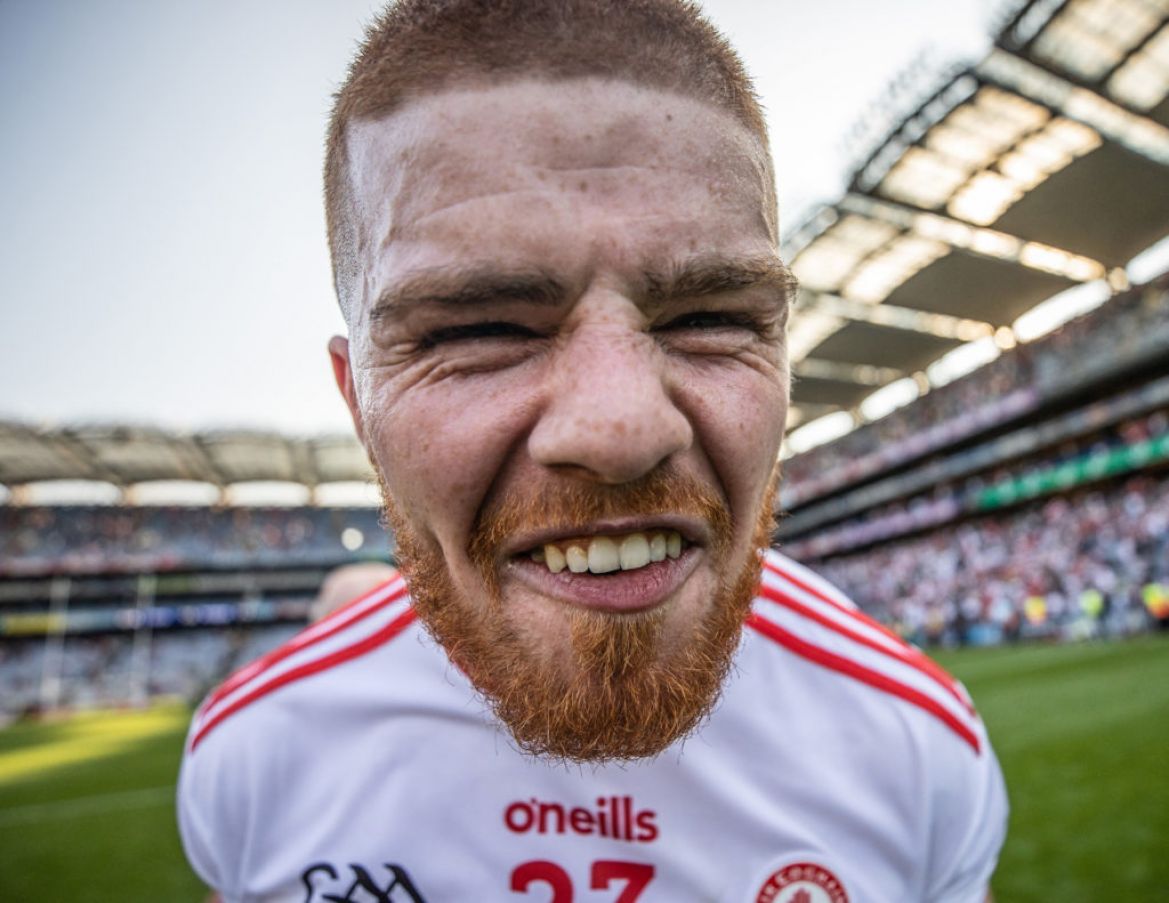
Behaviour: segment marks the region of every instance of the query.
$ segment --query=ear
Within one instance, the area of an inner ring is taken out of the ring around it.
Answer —
[[[334,336],[329,341],[328,348],[336,384],[350,412],[358,439],[364,447],[366,442],[361,412],[358,403],[349,354],[349,344],[347,339],[341,336]]]

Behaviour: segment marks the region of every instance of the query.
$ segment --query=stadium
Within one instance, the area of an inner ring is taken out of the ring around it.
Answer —
[[[1163,762],[1169,743],[1169,256],[1169,6],[1157,0],[1030,0],[1007,5],[987,56],[970,65],[912,67],[866,117],[846,192],[786,231],[783,253],[801,283],[788,335],[793,384],[775,542],[785,553],[830,578],[878,620],[930,652],[969,686],[1000,754],[1012,800],[1012,825],[994,886],[996,900],[1160,900],[1169,894],[1163,843],[1169,831],[1169,788]],[[11,419],[0,427],[0,898],[44,898],[44,876],[55,875],[54,900],[199,899],[204,890],[182,859],[174,826],[173,781],[191,708],[225,676],[303,629],[326,574],[350,563],[394,560],[364,451],[351,436],[299,436],[253,430],[183,431],[112,423],[47,426]]]

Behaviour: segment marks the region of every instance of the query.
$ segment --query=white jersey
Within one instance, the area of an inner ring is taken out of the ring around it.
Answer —
[[[571,766],[522,755],[472,687],[418,623],[400,577],[305,630],[291,642],[233,676],[206,700],[193,721],[180,781],[179,812],[185,850],[198,873],[230,901],[527,901],[543,903],[886,903],[982,901],[1005,833],[1007,803],[999,769],[982,726],[961,686],[916,650],[869,619],[824,580],[776,553],[768,553],[761,587],[720,702],[699,733],[651,760],[630,764]]]

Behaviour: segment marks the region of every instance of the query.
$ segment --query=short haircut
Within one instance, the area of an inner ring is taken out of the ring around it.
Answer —
[[[396,111],[412,99],[462,87],[499,84],[529,76],[553,81],[589,77],[616,79],[694,98],[729,112],[760,140],[768,170],[768,214],[776,224],[774,181],[763,114],[751,82],[737,54],[691,0],[399,0],[390,4],[371,24],[334,102],[328,131],[325,168],[326,219],[336,292],[347,321],[360,275],[358,268],[359,239],[346,150],[346,127],[353,121],[377,119]]]

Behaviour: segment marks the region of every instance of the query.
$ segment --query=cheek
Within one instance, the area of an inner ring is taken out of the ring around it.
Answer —
[[[422,534],[438,541],[445,549],[463,548],[474,516],[524,430],[524,406],[518,396],[486,386],[472,386],[468,380],[456,385],[440,383],[396,393],[390,385],[371,392],[370,409],[365,418],[372,451],[391,495],[400,510]]]
[[[743,528],[754,528],[755,507],[771,475],[778,456],[787,407],[787,387],[780,381],[766,377],[752,371],[710,386],[703,392],[699,386],[691,389],[689,405],[701,446],[729,500],[736,520]]]

